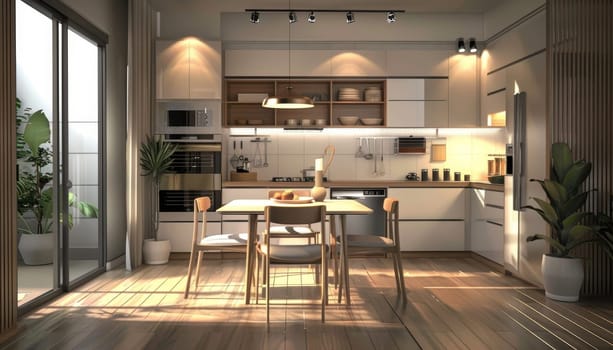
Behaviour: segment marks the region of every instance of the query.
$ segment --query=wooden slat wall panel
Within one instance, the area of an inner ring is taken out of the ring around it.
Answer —
[[[613,210],[613,30],[613,0],[549,0],[548,5],[548,36],[550,50],[551,84],[551,111],[552,115],[553,141],[568,142],[576,158],[592,161],[593,167],[592,174],[587,182],[587,188],[595,188],[599,190],[589,199],[587,210],[612,214]],[[613,295],[613,263],[599,246],[592,245],[578,248],[576,254],[586,258],[586,276],[582,292],[585,295]]]
[[[1,170],[0,175],[0,311],[0,334],[4,334],[16,326],[17,314],[17,269],[16,246],[16,198],[15,115],[15,0],[0,0],[0,65],[0,166]]]

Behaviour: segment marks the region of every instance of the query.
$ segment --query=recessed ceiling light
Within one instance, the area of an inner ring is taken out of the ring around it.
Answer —
[[[457,51],[460,53],[464,53],[466,50],[464,40],[465,39],[461,38],[459,39],[458,40],[458,44]]]
[[[289,22],[291,23],[295,23],[297,21],[297,17],[295,12],[293,11],[292,10],[289,14]]]
[[[252,23],[259,23],[260,21],[259,16],[259,12],[255,11],[254,10],[251,14],[250,21]]]
[[[346,13],[346,22],[349,23],[354,23],[355,21],[355,19],[353,13],[350,11]]]
[[[386,19],[388,23],[394,23],[396,20],[395,15],[393,11],[388,11],[387,14]]]
[[[316,22],[316,18],[313,11],[311,11],[310,14],[309,14],[307,19],[309,23],[314,23]]]

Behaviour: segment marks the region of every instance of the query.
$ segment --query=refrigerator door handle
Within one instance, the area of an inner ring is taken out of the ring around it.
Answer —
[[[525,122],[526,108],[526,92],[521,92],[514,95],[514,135],[513,174],[513,209],[517,211],[521,210],[523,200],[522,195],[522,180],[524,173],[523,169],[524,155]]]

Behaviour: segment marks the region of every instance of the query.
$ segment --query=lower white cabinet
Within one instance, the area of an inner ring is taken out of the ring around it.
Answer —
[[[490,191],[479,189],[470,189],[470,234],[469,240],[470,242],[470,250],[490,260],[502,265],[504,261],[503,253],[504,245],[504,195],[502,192]]]
[[[464,221],[403,221],[399,222],[400,242],[401,251],[463,251],[466,249],[465,244]]]
[[[159,228],[158,235],[158,239],[163,240],[167,239],[170,240],[171,246],[171,252],[191,252],[191,246],[193,230],[193,222],[161,222]],[[207,235],[220,234],[222,231],[221,222],[207,222]]]

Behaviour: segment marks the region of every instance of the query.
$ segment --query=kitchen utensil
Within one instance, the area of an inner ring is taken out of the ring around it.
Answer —
[[[256,147],[254,157],[253,165],[256,169],[257,168],[261,167],[262,163],[262,157],[260,147],[260,142],[258,139],[256,142]]]
[[[384,155],[383,139],[381,139],[380,142],[380,170],[379,175],[383,176],[384,175],[385,175]]]
[[[378,169],[377,165],[378,161],[377,154],[377,148],[376,141],[377,140],[373,139],[373,157],[372,157],[374,160],[374,175],[378,175]]]
[[[418,174],[414,172],[409,172],[405,177],[407,180],[412,181],[419,181],[420,177],[416,175]]]
[[[238,164],[242,166],[242,162],[243,164],[245,157],[244,159],[243,152],[243,141],[240,141],[240,153],[238,159]]]
[[[375,125],[379,125],[382,123],[383,119],[381,118],[361,118],[361,120],[360,120],[363,125],[367,125],[371,126]]]
[[[323,157],[324,159],[328,158],[323,168],[322,172],[322,176],[326,173],[334,158],[335,154],[335,147],[332,145],[328,145],[324,150]]]
[[[236,141],[233,141],[233,155],[230,160],[230,164],[233,169],[235,170],[237,167],[239,162],[239,158],[236,152]]]
[[[268,139],[265,139],[264,148],[264,160],[263,167],[268,167],[269,165],[268,161],[267,144],[269,142]]]
[[[359,140],[359,145],[358,150],[355,155],[356,158],[359,158],[364,157],[365,153],[364,153],[362,148],[363,144],[363,140],[361,137]]]
[[[365,140],[365,141],[367,152],[367,153],[363,155],[364,159],[365,159],[369,160],[373,158],[373,154],[371,152],[370,145],[370,141],[367,137]]]
[[[342,117],[338,117],[338,119],[341,125],[356,125],[359,120],[359,117],[355,116],[340,116]]]

